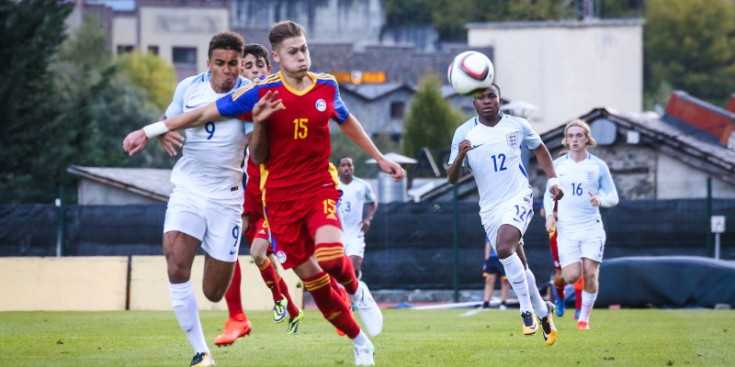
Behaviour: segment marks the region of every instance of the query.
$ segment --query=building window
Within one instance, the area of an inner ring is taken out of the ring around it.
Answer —
[[[158,55],[159,53],[159,47],[157,46],[149,45],[148,48],[148,53],[154,55]]]
[[[134,45],[117,45],[117,55],[121,55],[126,53],[130,53],[134,51],[135,48]]]
[[[197,62],[196,57],[196,51],[197,51],[195,47],[173,47],[173,63],[175,64],[192,65],[196,65]]]
[[[393,101],[395,102],[391,102],[391,118],[394,119],[403,119],[405,115],[405,102],[401,101]]]

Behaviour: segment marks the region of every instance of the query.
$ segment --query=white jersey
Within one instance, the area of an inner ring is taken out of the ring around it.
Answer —
[[[237,119],[224,120],[226,121],[208,122],[203,125],[185,129],[186,140],[181,157],[173,168],[171,182],[176,186],[184,187],[190,191],[207,198],[222,199],[243,197],[242,181],[244,152],[246,144],[246,135],[253,124],[247,124]],[[211,73],[209,71],[185,79],[178,84],[172,101],[165,114],[169,118],[214,102],[228,93],[216,93],[212,88],[210,82]],[[231,92],[252,83],[246,79],[239,76]]]
[[[466,139],[470,141],[473,147],[466,155],[466,162],[471,170],[476,181],[480,196],[480,213],[488,212],[507,200],[515,198],[521,195],[532,195],[532,189],[529,183],[527,173],[522,163],[521,154],[521,144],[525,145],[532,150],[537,148],[542,142],[539,135],[532,128],[527,120],[518,117],[502,114],[501,119],[493,128],[480,123],[473,127],[467,134]]]
[[[477,115],[474,117],[469,119],[461,125],[457,127],[453,136],[451,147],[450,155],[447,164],[451,165],[459,154],[459,144],[466,138],[467,132],[479,123]]]
[[[607,164],[596,156],[589,154],[586,159],[576,163],[568,154],[556,159],[553,163],[562,189],[565,194],[558,203],[557,210],[557,222],[560,230],[572,228],[583,228],[598,225],[601,221],[599,208],[590,204],[591,193],[599,198],[601,207],[610,207],[615,205],[619,202],[618,194]],[[553,201],[547,187],[547,191],[544,197],[544,208],[553,208]]]
[[[353,176],[353,179],[348,185],[341,181],[339,183],[342,194],[340,202],[340,213],[342,221],[343,230],[347,239],[358,237],[363,235],[361,223],[363,219],[363,212],[364,204],[375,202],[376,198],[370,184],[359,178]]]

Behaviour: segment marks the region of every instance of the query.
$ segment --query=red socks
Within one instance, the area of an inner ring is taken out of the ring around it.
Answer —
[[[354,294],[357,290],[358,284],[353,266],[349,258],[344,253],[344,249],[342,243],[321,243],[315,245],[315,256],[321,268],[343,285],[346,291],[350,294]]]
[[[563,300],[565,299],[565,283],[564,278],[559,274],[554,276],[554,284],[558,297]]]
[[[267,287],[271,290],[274,302],[280,301],[283,297],[282,292],[280,289],[277,274],[273,265],[269,258],[266,257],[265,261],[262,265],[258,266],[261,275]]]
[[[230,284],[225,294],[225,298],[228,306],[229,315],[231,319],[236,319],[238,315],[242,315],[244,318],[244,312],[242,307],[241,296],[241,271],[239,261],[240,259],[236,260],[234,270]]]
[[[326,272],[323,271],[315,276],[303,279],[305,287],[311,294],[317,306],[322,313],[324,317],[338,329],[346,333],[351,339],[356,337],[360,332],[360,328],[354,319],[350,309],[335,290],[337,286],[335,282]]]
[[[279,284],[279,288],[282,294],[287,300],[288,304],[287,305],[287,310],[290,317],[295,317],[298,315],[299,311],[298,307],[295,304],[291,298],[288,288],[286,284],[282,277],[279,277],[278,284]]]

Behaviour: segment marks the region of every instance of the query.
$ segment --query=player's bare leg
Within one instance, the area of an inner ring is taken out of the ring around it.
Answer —
[[[579,305],[578,310],[581,309],[582,290],[584,281],[583,272],[582,262],[576,262],[563,267],[562,270],[562,275],[565,281],[570,284],[574,284],[575,290],[575,303]],[[582,311],[575,311],[575,319],[579,318],[578,312]]]
[[[269,245],[268,241],[262,238],[255,238],[251,246],[251,256],[255,264],[258,268],[265,284],[271,290],[274,302],[273,313],[273,321],[279,323],[285,319],[287,302],[280,289],[277,272],[274,264],[267,255],[267,250]]]
[[[191,365],[209,366],[214,364],[211,354],[204,337],[198,312],[198,305],[192,284],[190,280],[191,274],[191,269],[197,250],[201,244],[198,239],[178,231],[171,231],[164,234],[163,243],[163,250],[167,263],[167,270],[169,281],[169,289],[172,301],[172,307],[180,326],[185,333],[195,353]]]
[[[589,329],[589,317],[595,302],[598,292],[599,285],[598,281],[599,277],[599,263],[591,259],[583,258],[582,260],[584,279],[584,288],[582,292],[581,306],[581,310],[578,321],[578,329],[583,330]]]
[[[355,275],[358,280],[361,279],[361,267],[363,260],[363,258],[359,256],[354,255],[350,255],[349,258],[353,266],[354,271]]]
[[[235,263],[233,269],[233,274],[226,292],[225,297],[228,308],[229,316],[225,323],[223,332],[214,339],[214,345],[221,346],[231,345],[239,338],[250,334],[252,327],[242,307],[241,294],[241,267],[238,259]],[[248,215],[242,215],[242,227],[241,232],[246,233],[250,225]]]

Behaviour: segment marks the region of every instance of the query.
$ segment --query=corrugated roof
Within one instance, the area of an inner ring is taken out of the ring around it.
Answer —
[[[170,183],[171,169],[137,168],[92,167],[73,165],[68,168],[68,172],[85,178],[90,180],[122,189],[156,200],[166,202],[174,186]]]
[[[414,89],[407,85],[402,83],[369,84],[363,84],[357,85],[344,83],[346,84],[340,84],[340,88],[344,90],[349,91],[369,100],[373,100],[393,92],[402,88],[407,88],[412,91],[414,91]]]

